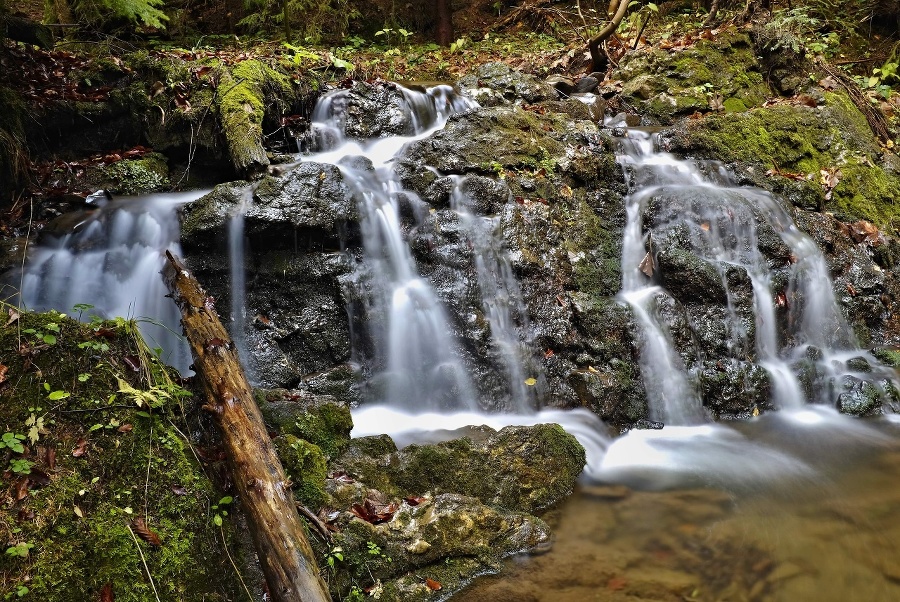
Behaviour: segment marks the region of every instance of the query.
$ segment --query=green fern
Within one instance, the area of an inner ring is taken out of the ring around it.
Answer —
[[[165,22],[170,18],[160,9],[164,6],[165,0],[79,0],[73,5],[78,15],[91,22],[103,22],[111,17],[124,19],[131,23],[161,29],[165,29]]]

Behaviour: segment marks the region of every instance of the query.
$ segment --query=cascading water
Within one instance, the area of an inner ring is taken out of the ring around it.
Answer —
[[[409,134],[362,142],[347,138],[347,91],[339,91],[323,98],[314,112],[312,131],[322,151],[307,158],[311,161],[337,164],[358,202],[366,261],[356,283],[365,285],[364,304],[376,350],[374,361],[378,373],[374,378],[377,400],[412,411],[466,409],[477,408],[473,386],[461,361],[447,316],[431,285],[420,276],[405,236],[401,213],[401,199],[408,204],[415,196],[402,188],[389,163],[406,143],[428,135],[441,126],[452,113],[473,106],[442,85],[421,94],[399,87],[409,111],[396,114],[396,119],[408,119],[403,129]]]
[[[481,406],[442,303],[427,278],[422,277],[407,240],[408,214],[417,215],[413,228],[421,226],[428,207],[416,194],[404,189],[390,164],[407,143],[428,136],[443,125],[451,114],[477,106],[452,92],[448,86],[437,86],[422,92],[398,87],[405,109],[387,117],[392,131],[402,130],[406,135],[362,141],[347,137],[347,133],[363,134],[348,123],[348,91],[339,91],[321,99],[313,115],[312,137],[321,150],[303,160],[339,165],[343,178],[358,201],[365,258],[357,273],[356,284],[363,292],[367,328],[376,349],[373,361],[376,373],[370,380],[374,392],[369,398],[410,412],[476,410]],[[456,178],[450,196],[452,209],[456,212],[462,232],[470,246],[477,280],[464,284],[479,297],[491,337],[493,359],[505,372],[510,409],[529,410],[531,405],[523,359],[530,353],[520,342],[517,325],[528,322],[517,284],[495,233],[498,223],[497,217],[482,217],[472,214],[464,178]]]
[[[96,314],[107,318],[121,316],[137,318],[142,333],[150,345],[165,350],[161,359],[185,372],[191,363],[189,349],[180,337],[180,315],[175,305],[166,296],[168,292],[160,276],[166,250],[179,254],[179,225],[176,208],[197,199],[203,192],[195,191],[186,193],[149,195],[141,197],[115,199],[99,207],[65,215],[58,225],[59,235],[54,231],[45,233],[31,252],[21,277],[21,298],[25,307],[35,310],[55,309],[69,313],[76,304],[89,304],[93,306],[83,313],[83,318]],[[10,282],[17,289],[20,282]]]
[[[627,199],[627,221],[623,243],[623,284],[621,296],[632,308],[642,331],[641,365],[652,418],[670,424],[691,424],[704,420],[696,375],[687,369],[659,308],[669,298],[657,258],[674,245],[696,257],[717,276],[725,293],[728,345],[733,359],[758,363],[768,372],[776,408],[800,408],[807,402],[836,405],[848,382],[863,382],[879,391],[895,385],[893,371],[882,367],[870,353],[861,349],[837,304],[825,258],[812,239],[798,229],[782,204],[762,189],[737,187],[718,165],[680,160],[654,148],[654,135],[634,129],[621,139],[621,161],[632,189]],[[748,278],[752,288],[753,328],[735,310],[733,283]],[[771,247],[781,244],[784,249],[781,265],[773,264]],[[805,384],[797,375],[803,368],[808,372]],[[783,290],[772,290],[780,279]],[[783,340],[779,340],[779,326],[784,332]],[[764,240],[763,228],[772,240]]]

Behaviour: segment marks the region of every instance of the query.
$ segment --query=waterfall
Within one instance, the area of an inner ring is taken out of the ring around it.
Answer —
[[[424,204],[414,192],[404,189],[391,164],[408,142],[426,137],[444,125],[450,114],[476,106],[443,86],[436,86],[423,92],[397,87],[402,97],[402,109],[386,119],[391,131],[404,133],[364,141],[346,135],[360,129],[348,124],[348,101],[351,91],[342,90],[323,97],[314,112],[312,130],[315,143],[322,149],[303,160],[336,164],[358,202],[365,259],[353,282],[362,290],[363,306],[375,351],[370,402],[381,402],[410,412],[476,410],[480,405],[444,306],[429,280],[421,276],[409,244],[405,214],[424,211]],[[454,205],[473,243],[474,257],[486,316],[511,382],[523,383],[525,378],[512,349],[508,301],[498,299],[500,292],[509,295],[511,272],[499,281],[488,272],[505,268],[498,263],[495,238],[496,220],[475,218],[465,210],[465,193],[454,191]],[[517,404],[525,405],[526,391],[513,392]]]
[[[860,347],[837,302],[825,258],[812,239],[798,229],[782,202],[764,190],[737,186],[718,164],[683,160],[656,149],[653,134],[631,129],[621,140],[620,162],[626,170],[630,191],[626,200],[627,220],[623,242],[621,298],[633,309],[640,330],[641,366],[652,419],[675,425],[693,424],[705,420],[696,375],[689,369],[660,308],[673,298],[665,288],[666,270],[658,264],[661,254],[685,250],[713,273],[725,295],[729,358],[713,358],[756,363],[768,372],[774,406],[784,409],[799,408],[809,402],[836,405],[851,386],[861,382],[883,393],[896,376]],[[743,277],[749,281],[752,292],[753,328],[737,314],[734,287]],[[802,369],[806,371],[805,383],[797,375]]]
[[[168,292],[159,274],[164,264],[166,249],[180,255],[179,226],[176,208],[201,196],[202,190],[187,193],[163,194],[118,198],[98,207],[64,215],[44,232],[39,243],[33,247],[21,277],[21,301],[28,309],[41,311],[52,309],[69,313],[77,303],[93,305],[81,315],[84,320],[95,314],[107,318],[120,316],[138,319],[139,328],[149,345],[164,350],[161,359],[185,372],[192,363],[186,343],[181,338],[180,315],[176,306],[166,297]],[[20,282],[11,282],[17,289]]]

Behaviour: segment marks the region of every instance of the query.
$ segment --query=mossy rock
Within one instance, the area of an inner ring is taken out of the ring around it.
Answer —
[[[899,213],[896,199],[900,197],[900,177],[889,165],[896,163],[896,158],[887,151],[883,151],[862,114],[843,93],[824,94],[824,104],[818,107],[779,105],[755,109],[742,113],[710,115],[702,119],[685,121],[668,139],[671,150],[691,156],[716,159],[741,166],[754,166],[748,173],[756,184],[786,193],[789,199],[805,207],[835,212],[848,220],[864,219],[893,231]],[[769,169],[806,178],[802,191],[795,185],[786,186],[777,174],[767,181],[761,174]],[[837,175],[837,182],[827,200],[821,170]],[[810,192],[815,192],[815,199],[810,198]]]
[[[290,435],[277,436],[273,441],[285,471],[292,481],[294,494],[297,500],[308,508],[316,511],[328,502],[329,497],[324,488],[327,472],[325,455],[320,447],[303,439]]]
[[[133,325],[124,321],[104,323],[108,336],[99,336],[94,329],[54,312],[39,314],[26,313],[0,330],[5,378],[0,388],[0,424],[3,432],[33,436],[22,441],[23,450],[0,449],[0,489],[13,494],[0,507],[0,524],[5,524],[3,547],[34,544],[24,558],[5,553],[0,559],[0,569],[4,576],[0,598],[27,586],[29,599],[56,602],[99,599],[103,587],[110,583],[116,600],[142,602],[155,597],[143,564],[144,560],[161,599],[231,600],[242,590],[222,546],[224,537],[238,561],[246,551],[236,540],[229,520],[222,532],[210,521],[209,506],[220,498],[181,433],[193,431],[184,421],[184,415],[196,418],[199,407],[189,398],[164,398],[180,390],[162,377],[166,369],[146,354]],[[122,358],[139,356],[146,371],[155,375],[152,384],[126,367]],[[156,547],[140,536],[139,517],[163,542]],[[140,408],[121,383],[149,393]],[[7,471],[7,467],[30,463],[30,476]]]
[[[564,147],[560,142],[571,123],[558,116],[543,119],[518,107],[493,107],[453,115],[443,129],[427,139],[412,144],[404,155],[409,159],[419,161],[446,173],[475,173],[496,174],[498,168],[536,170],[545,159],[564,156]]]
[[[734,29],[722,31],[714,39],[700,40],[685,49],[665,50],[653,47],[626,54],[615,73],[615,77],[624,81],[622,94],[640,106],[644,112],[660,123],[671,124],[677,116],[709,110],[709,101],[713,94],[723,98],[726,111],[732,112],[762,105],[769,94],[753,45],[747,35]]]
[[[412,445],[385,457],[373,458],[357,453],[347,453],[336,461],[335,465],[359,476],[360,480],[390,495],[417,495],[427,492],[452,492],[479,498],[483,503],[505,509],[531,513],[550,507],[570,493],[585,464],[584,450],[576,440],[558,425],[544,424],[530,427],[507,427],[479,442],[466,438],[430,445]]]
[[[254,395],[267,423],[276,428],[283,435],[290,435],[304,440],[319,447],[322,453],[331,459],[340,455],[350,442],[350,433],[353,427],[352,419],[349,407],[339,404],[334,398],[309,394],[304,392],[279,389],[272,390],[256,389]]]
[[[138,159],[127,159],[98,168],[97,173],[89,177],[95,188],[105,188],[114,194],[127,195],[137,195],[163,191],[169,187],[169,171],[165,157],[158,153],[149,153]]]

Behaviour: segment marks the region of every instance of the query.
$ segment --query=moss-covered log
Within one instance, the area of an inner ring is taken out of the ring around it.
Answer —
[[[199,283],[173,255],[167,252],[168,261],[163,275],[182,313],[182,323],[189,342],[194,360],[194,367],[201,379],[208,402],[207,409],[212,412],[219,427],[232,469],[235,485],[248,520],[258,556],[268,583],[271,596],[277,602],[322,602],[330,600],[325,583],[320,577],[312,551],[295,508],[290,486],[246,379],[235,348]]]

